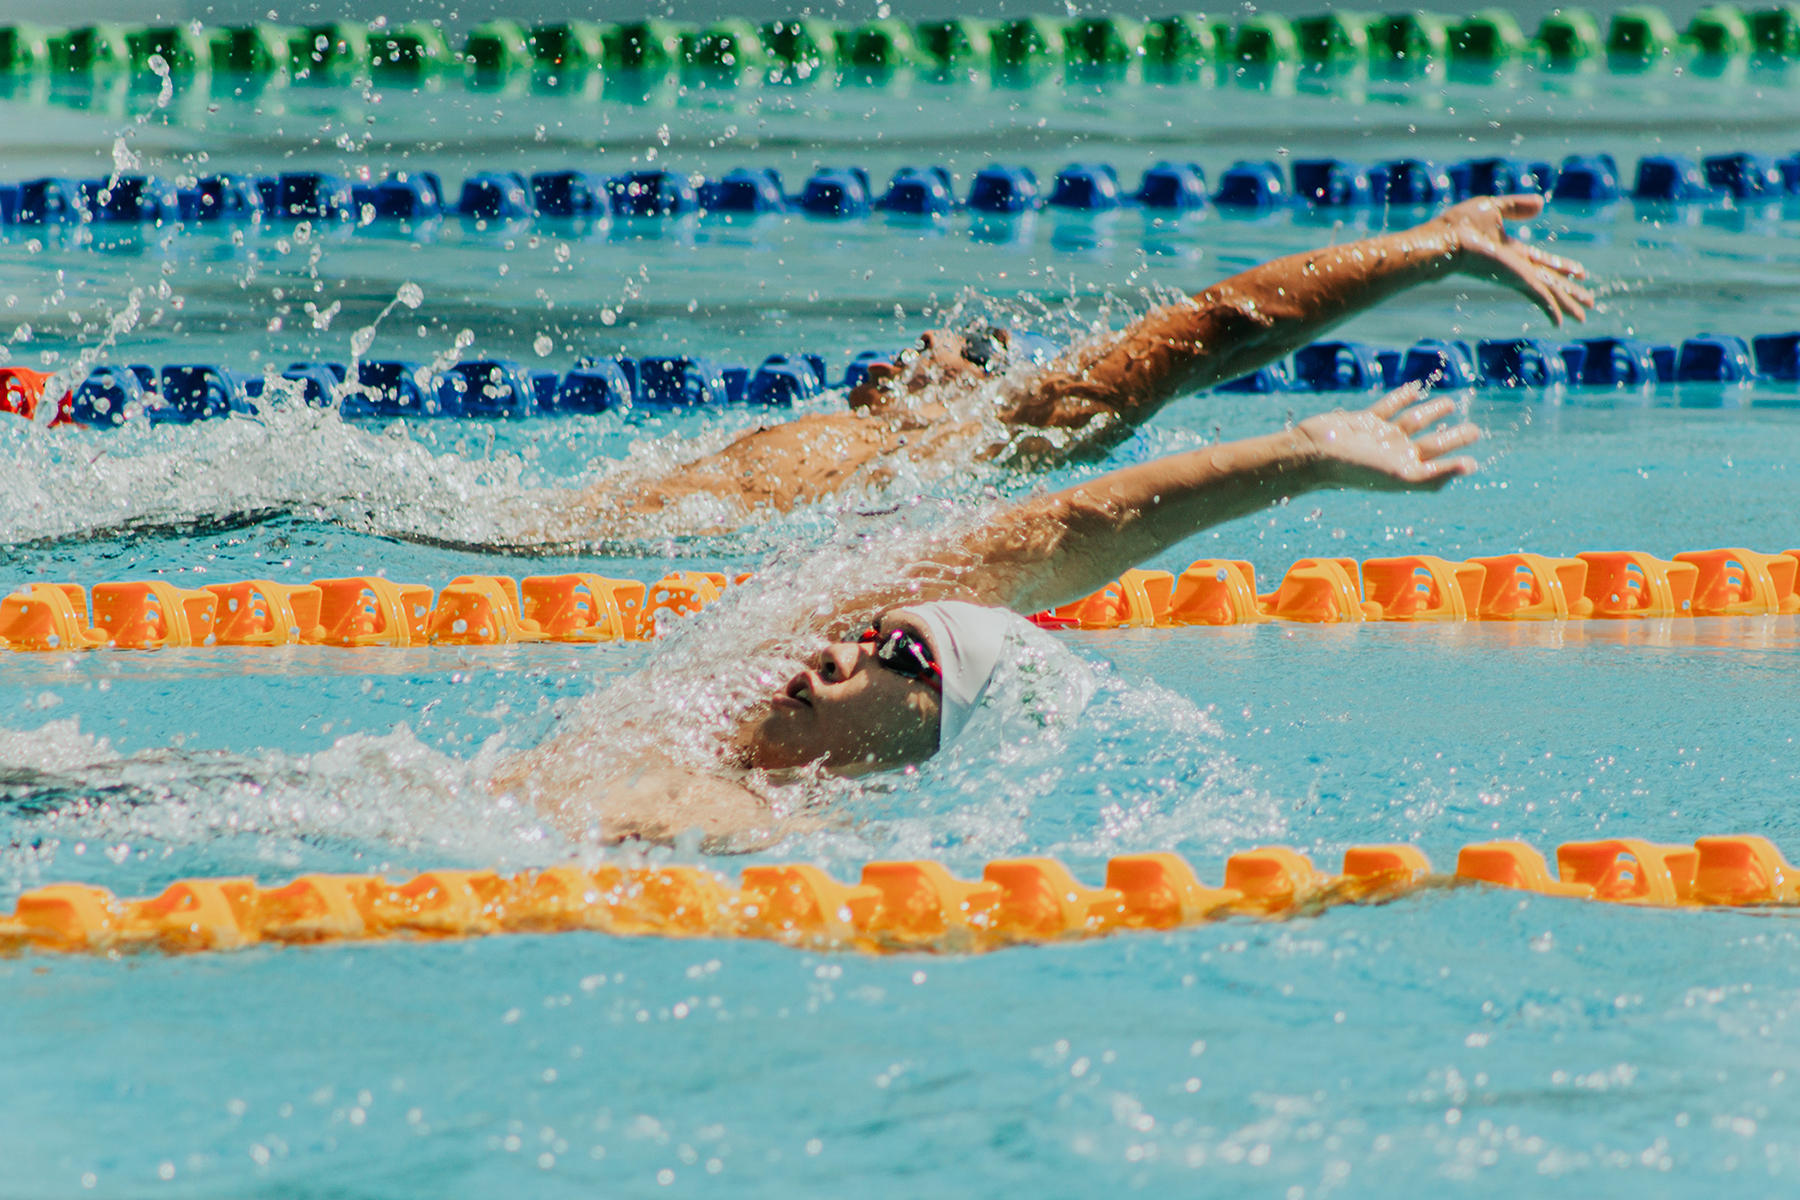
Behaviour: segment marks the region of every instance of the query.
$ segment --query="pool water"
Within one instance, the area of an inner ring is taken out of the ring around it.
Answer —
[[[760,943],[558,935],[106,959],[34,955],[0,962],[3,1196],[115,1195],[1098,1194],[1132,1188],[1237,1195],[1789,1193],[1800,1166],[1800,956],[1782,913],[1640,911],[1463,886],[1277,922],[1243,921],[966,957],[817,955]],[[1331,870],[1349,844],[1413,841],[1444,869],[1468,841],[1762,833],[1800,854],[1792,808],[1800,621],[1787,617],[1666,623],[1294,626],[1059,634],[1065,684],[1091,696],[1080,720],[857,785],[807,828],[752,856],[705,856],[689,842],[650,855],[734,872],[750,862],[814,861],[846,880],[872,858],[937,857],[965,876],[995,857],[1053,854],[1094,884],[1111,854],[1172,848],[1216,883],[1230,853],[1290,844]],[[1358,232],[1308,218],[1191,219],[1164,229],[1129,211],[1109,222],[1045,216],[1007,231],[810,221],[488,231],[447,223],[429,241],[364,229],[100,237],[8,233],[0,264],[14,362],[79,353],[142,288],[144,320],[119,335],[112,361],[226,361],[346,356],[349,336],[412,280],[426,302],[388,317],[380,336],[429,359],[470,328],[478,350],[565,365],[577,354],[678,344],[751,361],[774,349],[849,355],[910,338],[965,289],[1061,331],[1147,302],[1141,286],[1199,287],[1256,260]],[[183,876],[532,866],[592,852],[480,786],[499,754],[538,743],[579,705],[704,642],[685,630],[669,645],[41,654],[0,657],[0,888],[76,879],[141,896]],[[516,503],[750,424],[747,411],[392,425],[287,409],[258,418],[100,434],[0,425],[0,514],[9,579],[297,580],[374,571],[439,587],[462,572],[753,570],[774,583],[823,559],[847,563],[877,495],[721,532],[637,537],[522,559],[506,552]],[[1272,579],[1297,557],[1800,546],[1789,490],[1800,434],[1792,386],[1684,387],[1642,395],[1486,392],[1461,398],[1486,431],[1482,474],[1437,496],[1316,495],[1192,540],[1149,566],[1240,556]],[[1374,126],[1366,158],[1526,132],[1520,153],[1647,152],[1656,135],[1631,81],[1597,79],[1585,101],[1529,78],[1513,89],[1424,88],[1405,107],[1332,90],[931,92],[929,125],[853,88],[787,98],[782,150],[882,169],[913,159],[1024,159],[1202,157],[1209,167]],[[1533,226],[1613,285],[1594,333],[1772,332],[1800,324],[1794,211],[1648,213],[1557,211]],[[225,169],[350,162],[322,113],[287,95],[281,118],[180,98],[138,137]],[[410,139],[437,138],[442,167],[549,163],[578,149],[534,139],[569,99],[517,96],[477,109],[459,93],[383,99]],[[579,112],[621,158],[645,154],[666,122],[683,166],[715,173],[769,151],[704,146],[703,132],[777,109],[773,94],[715,106],[597,100]],[[1542,319],[1498,290],[1452,284],[1416,292],[1348,328],[1371,342],[1542,331]],[[1101,466],[1276,428],[1323,397],[1206,395],[1179,400]],[[132,116],[13,100],[12,174],[88,171]],[[1683,80],[1680,118],[1703,149],[1775,148],[1789,95]],[[975,467],[930,489],[945,501],[1062,482]],[[325,328],[303,315],[305,299],[343,309]],[[1503,105],[1533,105],[1529,130],[1508,130]]]

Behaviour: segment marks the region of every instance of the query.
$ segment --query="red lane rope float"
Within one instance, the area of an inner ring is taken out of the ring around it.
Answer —
[[[1419,890],[1476,884],[1610,903],[1666,908],[1800,906],[1800,878],[1769,839],[1744,835],[1701,838],[1689,847],[1622,838],[1563,844],[1556,849],[1554,872],[1539,850],[1521,841],[1497,841],[1462,847],[1453,875],[1436,875],[1424,854],[1411,845],[1359,846],[1346,851],[1340,873],[1328,874],[1292,848],[1263,847],[1230,857],[1221,887],[1208,887],[1180,856],[1163,852],[1112,858],[1101,887],[1088,886],[1053,858],[1025,858],[987,863],[980,880],[957,879],[936,861],[874,862],[850,885],[809,864],[749,866],[735,887],[722,875],[701,867],[556,866],[507,876],[484,870],[435,870],[398,883],[374,876],[312,874],[267,890],[250,878],[181,879],[153,898],[124,900],[94,885],[56,884],[23,893],[9,918],[0,919],[0,952],[106,953],[228,951],[250,946],[587,931],[626,936],[753,938],[815,949],[963,953],[1102,936],[1128,930],[1167,930],[1228,918],[1282,919],[1346,903],[1385,902]]]
[[[186,589],[163,580],[96,584],[91,595],[78,584],[35,582],[0,600],[0,647],[23,651],[194,646],[416,646],[643,640],[656,637],[659,613],[677,617],[697,613],[752,576],[678,571],[652,583],[587,574],[525,577],[460,575],[434,596],[430,588],[369,575],[292,584],[253,579]],[[1586,552],[1569,559],[1519,553],[1456,562],[1425,555],[1381,559],[1309,558],[1295,563],[1272,593],[1258,594],[1253,564],[1239,560],[1199,559],[1181,573],[1133,569],[1089,597],[1031,616],[1035,624],[1052,629],[1103,629],[1255,624],[1275,620],[1315,623],[1648,619],[1800,613],[1800,549],[1774,554],[1729,548],[1681,553],[1669,562],[1641,552]]]

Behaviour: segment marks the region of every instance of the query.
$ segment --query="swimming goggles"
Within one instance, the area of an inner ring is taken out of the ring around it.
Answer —
[[[878,628],[872,626],[859,637],[859,644],[875,646],[874,654],[879,664],[906,678],[920,680],[942,689],[942,669],[936,661],[929,644],[904,627],[895,627],[884,635]]]

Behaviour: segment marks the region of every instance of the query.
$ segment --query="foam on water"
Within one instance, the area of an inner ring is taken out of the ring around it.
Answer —
[[[378,435],[345,424],[334,412],[278,402],[261,408],[255,418],[240,416],[183,426],[153,427],[134,422],[103,435],[34,430],[10,421],[0,435],[5,441],[0,517],[13,541],[45,541],[136,529],[214,525],[278,513],[292,513],[373,532],[400,535],[430,531],[472,544],[506,542],[505,502],[521,496],[525,460],[506,454],[475,462],[456,454],[435,454],[397,423]]]
[[[12,892],[54,878],[85,877],[109,859],[130,878],[156,878],[171,858],[185,863],[185,872],[288,874],[321,865],[342,870],[358,857],[372,859],[364,869],[378,869],[390,859],[530,865],[566,858],[572,851],[541,820],[483,788],[498,745],[464,761],[427,747],[404,724],[381,736],[349,735],[321,753],[194,753],[171,748],[124,754],[65,719],[32,730],[0,732],[0,803],[9,847],[0,853],[0,887]]]

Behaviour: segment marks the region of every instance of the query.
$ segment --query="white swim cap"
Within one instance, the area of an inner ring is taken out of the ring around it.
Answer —
[[[1014,619],[1008,610],[955,601],[942,601],[909,606],[897,611],[911,615],[924,625],[933,652],[942,674],[940,749],[947,747],[963,730],[980,701],[1000,661],[1000,651]]]

